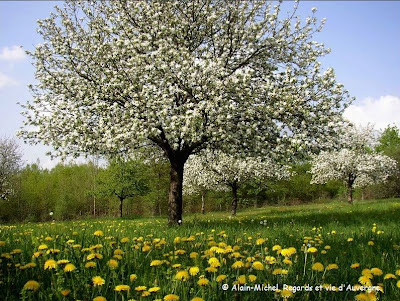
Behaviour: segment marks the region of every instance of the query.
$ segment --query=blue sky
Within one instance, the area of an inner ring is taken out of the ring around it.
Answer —
[[[378,129],[394,123],[400,125],[400,1],[300,1],[299,15],[305,18],[310,12],[312,7],[319,8],[316,14],[319,19],[327,18],[326,24],[322,32],[315,36],[315,40],[323,43],[333,51],[322,60],[325,67],[331,66],[335,69],[338,81],[344,84],[356,100],[344,115],[356,123],[373,122]],[[35,83],[34,74],[34,68],[29,57],[25,56],[17,46],[22,46],[24,50],[34,50],[34,45],[41,42],[41,38],[36,32],[36,21],[49,16],[55,4],[62,5],[62,1],[0,1],[0,136],[12,137],[22,124],[23,119],[20,113],[21,109],[17,102],[25,103],[31,97],[26,84]],[[57,163],[44,155],[48,147],[24,145],[20,142],[26,163],[34,163],[38,157],[43,167],[52,167]],[[284,2],[284,7],[291,7],[294,3]]]

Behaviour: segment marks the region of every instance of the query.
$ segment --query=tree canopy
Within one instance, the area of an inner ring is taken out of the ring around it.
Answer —
[[[342,84],[337,83],[332,67],[324,70],[318,60],[330,51],[313,39],[314,34],[321,30],[324,20],[319,23],[313,13],[303,22],[296,15],[296,7],[289,17],[282,17],[280,5],[265,1],[124,1],[69,1],[46,19],[39,21],[39,32],[44,40],[31,54],[35,65],[38,84],[31,86],[34,99],[25,105],[26,127],[20,134],[31,142],[41,142],[52,145],[57,155],[92,153],[106,154],[127,153],[141,146],[155,146],[162,151],[171,164],[169,208],[169,223],[175,223],[182,219],[182,188],[184,164],[190,155],[205,149],[220,149],[233,153],[265,155],[269,157],[289,158],[304,150],[312,150],[334,145],[332,140],[342,119],[342,112],[351,99]]]

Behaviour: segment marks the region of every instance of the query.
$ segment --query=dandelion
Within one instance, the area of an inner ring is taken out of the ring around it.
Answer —
[[[197,252],[191,252],[189,256],[191,257],[189,258],[195,259],[193,258],[197,258],[198,254]]]
[[[314,254],[315,253],[318,251],[315,247],[311,247],[307,249],[307,252],[310,253]]]
[[[321,272],[324,270],[324,267],[322,263],[318,262],[314,263],[312,266],[312,270],[316,271]]]
[[[122,285],[117,285],[114,290],[119,292],[122,291],[129,291],[130,289],[131,288],[127,285],[126,285],[120,284]]]
[[[61,293],[64,297],[68,296],[69,295],[71,291],[68,289],[64,289],[66,290],[62,290]]]
[[[198,267],[190,267],[189,270],[189,274],[192,276],[194,276],[198,274],[200,270],[199,269]]]
[[[358,263],[353,263],[353,265],[352,263],[350,267],[353,269],[356,269],[360,267],[360,264]]]
[[[23,288],[23,289],[27,290],[36,291],[38,290],[40,285],[37,281],[33,280],[30,280],[26,282]]]
[[[199,286],[205,286],[209,284],[209,280],[206,278],[200,278],[197,283],[198,283]]]
[[[38,249],[39,250],[44,250],[48,249],[48,246],[45,244],[43,244],[39,246]]]
[[[257,276],[250,274],[248,277],[249,281],[252,282],[256,281],[257,277]]]
[[[208,264],[209,263],[211,267],[220,267],[221,265],[219,261],[216,257],[212,257],[208,260]]]
[[[136,280],[137,279],[137,275],[135,274],[131,274],[130,277],[130,281],[132,282]]]
[[[150,266],[158,266],[164,263],[162,262],[164,261],[158,260],[153,260],[150,264]]]
[[[366,243],[370,246],[373,246],[374,244],[374,242],[372,241],[368,241],[368,243]]]
[[[210,273],[214,273],[218,271],[219,270],[215,267],[207,267],[205,270]]]
[[[94,298],[93,301],[107,301],[107,299],[106,298],[101,296],[98,296]]]
[[[285,289],[280,292],[282,293],[280,293],[282,298],[285,299],[291,298],[293,296],[293,292],[289,290]]]
[[[336,264],[329,264],[326,269],[329,270],[338,269],[338,265]]]
[[[187,271],[183,270],[180,271],[179,270],[175,276],[175,279],[182,281],[185,281],[189,279],[189,275]]]
[[[148,288],[145,286],[137,286],[136,288],[135,286],[135,291],[141,292],[146,290]]]
[[[266,256],[265,258],[265,262],[270,265],[275,264],[276,262],[276,258],[272,256]]]
[[[108,264],[108,266],[112,269],[114,269],[118,267],[118,261],[114,259],[110,259],[107,264]]]
[[[400,280],[396,282],[398,283],[396,284],[399,289],[400,287]]]
[[[372,286],[372,284],[370,278],[368,276],[364,275],[365,276],[361,276],[359,279],[359,281],[362,285],[367,286]]]
[[[92,261],[90,261],[85,264],[85,268],[94,268],[96,265],[96,263]]]
[[[221,274],[223,275],[220,275],[216,277],[216,281],[220,283],[226,279],[227,277],[228,276]]]
[[[353,240],[353,238],[348,238],[347,240],[348,242],[352,242]]]
[[[191,299],[191,301],[204,301],[204,299],[199,297],[194,297],[196,298]]]
[[[160,287],[151,287],[153,288],[149,288],[148,292],[153,293],[158,292],[160,289]]]
[[[93,235],[96,236],[104,236],[104,235],[103,231],[99,230],[95,231]]]
[[[244,267],[244,263],[241,261],[237,261],[233,263],[232,266],[233,269],[237,269],[242,268]]]
[[[265,239],[261,238],[260,238],[256,240],[256,245],[260,245],[264,243],[265,241]]]
[[[57,266],[57,262],[54,260],[52,259],[50,259],[46,261],[44,265],[44,269],[46,270],[47,269],[56,269]]]
[[[283,248],[279,245],[275,245],[272,247],[272,251],[278,251],[282,249]]]
[[[255,261],[254,263],[253,261],[252,267],[256,270],[264,270],[264,265],[259,261]]]
[[[164,301],[177,301],[179,300],[179,296],[178,296],[174,294],[169,294],[165,296],[164,297]]]
[[[380,276],[383,275],[383,271],[381,269],[377,268],[372,268],[371,271],[372,274],[376,276]]]
[[[65,266],[64,271],[67,272],[71,272],[75,270],[76,268],[74,264],[70,263],[69,263]]]
[[[397,279],[397,278],[394,274],[390,273],[389,273],[384,276],[384,280],[393,279]]]
[[[92,278],[93,285],[96,286],[101,286],[105,284],[105,280],[101,277],[100,276],[96,276]]]

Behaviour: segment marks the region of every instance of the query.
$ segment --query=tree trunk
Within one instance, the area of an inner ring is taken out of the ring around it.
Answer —
[[[231,186],[232,190],[232,194],[233,198],[232,203],[231,214],[232,216],[236,216],[238,202],[238,198],[237,193],[238,186],[236,182],[234,182]]]
[[[119,200],[120,198],[120,217],[124,216],[123,215],[123,201],[124,199],[120,197]]]
[[[174,163],[171,162],[170,173],[170,186],[168,208],[168,225],[180,225],[182,222],[183,203],[182,196],[183,180],[183,176],[184,162]]]
[[[201,206],[201,212],[204,216],[205,212],[205,202],[204,195],[205,195],[204,191],[202,191],[201,196],[202,201]]]
[[[347,199],[349,204],[353,204],[353,186],[355,179],[355,177],[351,174],[350,174],[348,179],[347,186],[348,189],[347,194]]]

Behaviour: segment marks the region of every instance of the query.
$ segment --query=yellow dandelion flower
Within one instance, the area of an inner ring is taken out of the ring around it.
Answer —
[[[331,246],[327,245],[323,248],[326,250],[330,250],[331,248]]]
[[[130,281],[132,282],[136,280],[137,279],[137,275],[135,274],[131,274],[130,277]]]
[[[397,278],[394,274],[390,273],[389,273],[384,276],[384,280],[393,279],[397,279]]]
[[[66,264],[66,265],[64,269],[65,272],[71,272],[75,270],[76,268],[74,264],[70,263]]]
[[[118,267],[118,261],[114,259],[110,259],[107,264],[108,264],[108,266],[112,269],[114,269]]]
[[[179,271],[178,271],[175,276],[175,279],[182,281],[185,281],[189,279],[189,275],[187,271],[183,270]]]
[[[126,285],[120,284],[122,285],[117,285],[114,290],[119,292],[122,291],[129,291],[130,289],[131,288],[127,285]]]
[[[58,260],[57,263],[59,265],[61,265],[69,263],[69,260],[65,259],[60,259],[62,260]]]
[[[238,284],[243,285],[246,283],[246,276],[244,275],[240,275],[237,279]]]
[[[61,293],[64,297],[68,296],[69,295],[71,291],[68,289],[64,289],[66,290],[62,290]]]
[[[257,277],[257,276],[250,274],[248,277],[249,281],[252,282],[256,281]]]
[[[38,249],[39,250],[44,250],[48,249],[48,246],[45,244],[43,244],[39,246]]]
[[[46,261],[44,265],[44,269],[56,269],[57,265],[57,262],[55,261],[56,260],[50,259]]]
[[[164,263],[162,262],[164,261],[158,260],[153,260],[150,264],[150,266],[158,266]]]
[[[314,263],[312,266],[312,270],[316,271],[321,272],[324,270],[324,267],[322,263],[318,262]]]
[[[353,263],[353,265],[352,263],[350,267],[353,269],[356,269],[360,267],[360,264],[358,263]]]
[[[141,292],[147,290],[147,287],[145,286],[137,286],[136,288],[135,286],[135,291]]]
[[[226,279],[227,277],[228,276],[221,274],[223,275],[220,275],[216,277],[216,281],[220,283]]]
[[[96,286],[101,286],[105,284],[105,280],[101,277],[100,276],[96,276],[92,278],[93,285]]]
[[[85,264],[85,268],[94,268],[96,265],[96,263],[92,261],[90,261]]]
[[[380,276],[383,275],[383,271],[381,269],[377,268],[372,268],[371,271],[372,274],[376,276]]]
[[[369,299],[367,294],[366,293],[363,293],[356,295],[355,298],[356,301],[368,301]]]
[[[400,287],[400,280],[396,282],[398,283],[396,284],[399,289]]]
[[[189,256],[191,257],[189,258],[195,259],[193,258],[197,258],[198,254],[197,252],[191,252]]]
[[[398,276],[400,276],[400,269],[396,270],[396,273],[394,273]]]
[[[125,243],[129,242],[129,238],[128,237],[124,237],[121,239],[121,243]]]
[[[280,292],[281,296],[283,299],[287,299],[293,297],[293,292],[289,290],[285,289]]]
[[[190,300],[192,301],[204,301],[204,299],[199,297],[194,297],[194,298]]]
[[[37,291],[38,290],[40,285],[37,281],[33,280],[30,280],[26,282],[23,288],[25,290]]]
[[[276,262],[276,258],[272,256],[266,256],[265,258],[265,262],[270,265],[275,264]]]
[[[199,286],[205,286],[209,284],[209,280],[206,278],[200,278],[197,283],[198,283]]]
[[[253,261],[252,267],[256,270],[264,270],[264,265],[259,261],[255,261],[254,263]]]
[[[368,243],[366,243],[370,246],[373,246],[374,244],[374,242],[372,241],[368,241]]]
[[[174,294],[169,294],[165,296],[164,297],[164,301],[177,301],[179,300],[179,296],[178,296]]]
[[[370,269],[363,269],[361,273],[362,275],[368,277],[370,279],[374,278],[373,277],[373,275]]]
[[[339,268],[337,264],[329,264],[326,269],[329,270],[338,269]]]
[[[307,252],[310,253],[314,254],[314,253],[318,252],[317,248],[313,247],[311,247],[307,249]]]
[[[286,258],[283,260],[283,263],[290,265],[294,264],[293,263],[290,259]]]
[[[244,263],[241,261],[237,261],[233,263],[232,266],[233,269],[237,269],[242,268],[244,267]]]
[[[260,245],[264,243],[265,241],[265,239],[261,238],[260,238],[256,240],[256,245]]]
[[[366,275],[359,277],[359,280],[358,280],[362,285],[367,286],[372,286],[372,284],[370,278],[367,276]]]
[[[279,245],[275,245],[272,247],[272,251],[278,251],[282,249],[283,248]]]
[[[211,267],[220,267],[221,265],[219,261],[216,257],[212,257],[208,260],[208,264],[209,263]]]
[[[160,287],[152,287],[151,289],[150,287],[148,291],[151,293],[153,293],[154,291],[154,293],[159,291],[160,289]]]
[[[208,267],[205,269],[207,272],[214,273],[218,271],[219,270],[215,267]]]
[[[353,238],[348,238],[347,240],[348,242],[352,242],[353,240]]]
[[[107,301],[107,299],[106,298],[101,296],[98,296],[94,298],[93,301]]]
[[[93,235],[96,236],[104,236],[104,232],[100,230],[96,230],[98,231],[95,231]]]
[[[176,268],[176,269],[181,267],[182,265],[178,263],[179,264],[174,264],[173,263],[172,268]]]
[[[5,241],[0,241],[0,247],[5,246],[6,242],[5,244]]]
[[[142,252],[145,252],[143,253],[150,251],[151,247],[152,246],[146,245],[142,247]]]
[[[194,276],[198,274],[200,270],[198,267],[190,267],[189,270],[189,274],[192,276]]]

